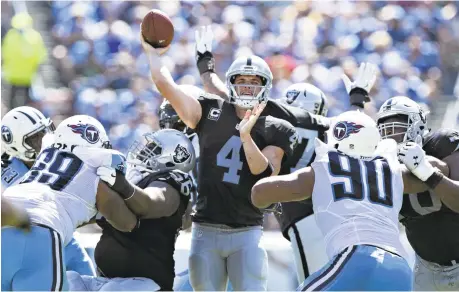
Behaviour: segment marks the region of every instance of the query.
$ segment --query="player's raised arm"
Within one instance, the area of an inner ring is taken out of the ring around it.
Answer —
[[[215,72],[215,60],[211,51],[212,51],[213,33],[210,25],[206,26],[203,26],[195,31],[196,45],[196,54],[197,66],[200,74],[201,80],[204,86],[204,90],[209,93],[215,94],[227,101],[229,101],[228,90],[225,84],[219,77]]]
[[[419,144],[412,142],[406,142],[399,150],[399,158],[414,175],[427,185],[429,189],[433,190],[438,197],[452,210],[459,213],[459,181],[450,179],[429,163],[426,158],[425,153],[421,146]],[[405,182],[405,174],[404,176],[404,184]]]
[[[350,97],[351,110],[360,110],[364,109],[364,104],[370,101],[369,93],[374,84],[376,80],[378,70],[376,65],[369,63],[362,63],[359,68],[355,81],[351,81],[347,76],[343,74],[342,78],[347,91]]]
[[[145,42],[144,38],[140,35],[141,42],[149,61],[150,69],[152,80],[163,97],[169,101],[183,122],[190,128],[194,129],[200,121],[202,113],[202,109],[200,103],[194,98],[187,93],[180,89],[173,79],[167,67],[163,65],[160,56],[162,53],[166,52],[169,47],[158,49],[153,48],[152,46]]]
[[[311,197],[313,190],[315,178],[314,170],[310,167],[306,167],[287,175],[274,176],[261,179],[256,183],[252,189],[251,198],[253,205],[259,208],[265,208],[274,203],[279,202],[283,202],[300,201]]]

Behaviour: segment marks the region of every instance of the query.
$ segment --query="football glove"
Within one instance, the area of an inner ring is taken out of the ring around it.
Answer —
[[[417,142],[407,142],[401,145],[398,150],[398,157],[401,162],[417,177],[422,181],[426,181],[435,171],[435,169],[426,159],[425,151],[423,150],[421,145]],[[415,140],[419,140],[422,137],[418,136]]]
[[[196,47],[196,57],[198,69],[201,75],[207,72],[215,72],[215,61],[212,52],[213,33],[210,25],[206,26],[203,26],[195,31]]]
[[[342,79],[346,88],[346,90],[350,96],[351,101],[351,105],[363,107],[364,102],[370,102],[369,93],[374,84],[376,80],[378,70],[376,65],[369,63],[362,63],[359,68],[355,81],[351,81],[347,75],[343,74]]]

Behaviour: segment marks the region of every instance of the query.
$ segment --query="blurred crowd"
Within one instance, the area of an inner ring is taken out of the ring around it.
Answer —
[[[157,111],[163,99],[149,79],[149,69],[139,41],[140,25],[144,15],[152,8],[160,9],[170,16],[175,26],[174,43],[163,59],[177,83],[201,85],[198,71],[195,64],[195,31],[199,26],[211,24],[215,40],[213,48],[219,76],[225,80],[225,71],[237,55],[253,53],[266,59],[274,74],[272,98],[278,98],[291,83],[310,82],[322,89],[328,97],[330,105],[329,115],[336,115],[348,108],[348,98],[341,79],[342,73],[353,76],[360,62],[367,61],[377,64],[380,69],[380,75],[372,93],[373,101],[368,112],[372,116],[385,99],[395,95],[405,95],[429,107],[441,96],[453,94],[454,84],[459,72],[459,2],[357,1],[353,2],[341,1],[296,1],[255,2],[249,1],[162,1],[158,2],[142,1],[53,1],[44,3],[51,10],[50,25],[55,46],[48,50],[48,57],[54,59],[63,87],[32,96],[31,105],[38,107],[57,121],[76,113],[89,114],[99,119],[106,128],[115,147],[125,151],[135,138],[147,131],[158,128]],[[7,12],[2,12],[2,43],[10,25]]]

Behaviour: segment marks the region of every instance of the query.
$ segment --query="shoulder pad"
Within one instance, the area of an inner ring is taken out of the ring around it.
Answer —
[[[426,137],[423,147],[427,154],[433,156],[437,158],[442,159],[447,156],[454,152],[459,151],[459,132],[455,130],[451,129],[438,129],[440,130],[429,133]]]
[[[191,176],[187,173],[177,170],[173,170],[157,178],[158,181],[163,181],[169,184],[173,187],[184,196],[188,196],[195,190],[195,186]]]

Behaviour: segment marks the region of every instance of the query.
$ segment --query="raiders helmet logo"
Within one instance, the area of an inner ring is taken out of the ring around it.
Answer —
[[[74,133],[80,134],[82,138],[89,142],[89,143],[94,144],[98,142],[100,137],[99,132],[99,130],[94,126],[90,124],[79,124],[75,125],[66,125],[71,128]]]
[[[387,111],[392,109],[390,108],[395,105],[396,103],[397,105],[397,100],[393,98],[390,98],[390,99],[386,101],[386,102],[383,106],[383,111]]]
[[[12,143],[13,139],[13,136],[11,130],[6,126],[2,126],[1,129],[1,133],[2,139],[5,143],[9,144]]]
[[[351,134],[360,132],[360,128],[361,130],[365,126],[356,124],[356,123],[344,121],[345,122],[338,122],[335,126],[333,130],[333,134],[335,138],[339,141],[340,141],[350,136]]]
[[[288,104],[291,104],[296,100],[300,93],[300,91],[296,90],[291,90],[286,93],[287,101]]]
[[[175,163],[183,163],[189,159],[191,155],[186,148],[182,146],[179,144],[178,146],[177,144],[176,150],[175,148],[173,159]]]

